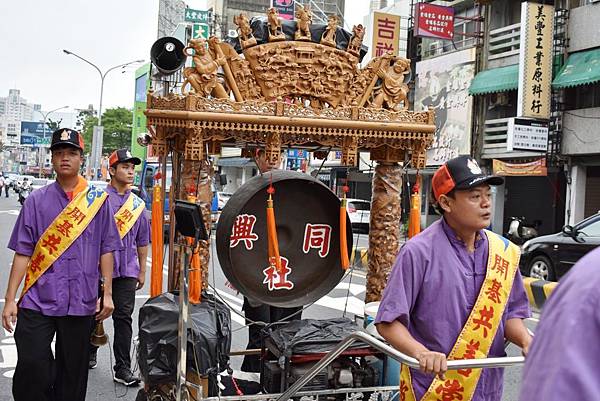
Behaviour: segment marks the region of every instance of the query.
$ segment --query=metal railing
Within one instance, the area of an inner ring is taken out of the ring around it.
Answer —
[[[360,331],[356,331],[343,340],[322,359],[275,400],[280,401],[287,401],[293,397],[299,390],[339,356],[355,342],[360,341],[386,354],[401,363],[413,368],[418,368],[419,364],[418,360],[400,352],[387,344],[364,332]],[[523,364],[526,358],[522,357],[501,357],[499,358],[471,359],[467,360],[454,360],[446,362],[449,370],[476,368],[492,368],[513,366]]]
[[[515,24],[492,30],[489,34],[489,51],[488,60],[492,60],[519,54],[520,44],[520,22]]]

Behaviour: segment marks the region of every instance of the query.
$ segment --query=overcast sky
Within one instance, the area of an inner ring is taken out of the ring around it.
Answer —
[[[0,0],[0,96],[7,96],[9,88],[21,89],[21,95],[31,103],[41,104],[45,111],[67,105],[71,108],[86,108],[89,103],[98,108],[100,93],[100,76],[94,68],[75,57],[64,54],[62,49],[70,50],[97,65],[103,72],[110,67],[138,59],[149,60],[149,50],[157,35],[158,0]],[[122,73],[120,69],[110,72],[105,80],[103,109],[120,106],[132,108],[134,96],[134,67]],[[363,15],[368,12],[369,0],[346,0],[346,8],[349,25],[361,23]],[[203,9],[207,3],[203,0],[189,0],[185,2],[192,8]]]

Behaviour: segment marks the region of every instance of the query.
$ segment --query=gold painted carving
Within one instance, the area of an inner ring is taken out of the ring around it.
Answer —
[[[310,25],[312,22],[312,13],[309,5],[304,6],[300,4],[297,4],[296,19],[297,25],[297,29],[295,33],[295,40],[311,41]]]
[[[396,58],[391,65],[386,67],[386,63],[376,72],[381,80],[379,87],[375,89],[375,97],[372,103],[372,107],[379,108],[385,105],[387,109],[394,110],[399,110],[401,102],[403,105],[402,109],[408,110],[409,106],[407,97],[408,91],[408,85],[404,83],[405,77],[410,71],[410,60],[403,58]]]
[[[190,56],[187,50],[191,49],[195,52],[192,57],[194,63],[194,67],[188,67],[184,68],[183,73],[185,80],[182,86],[182,93],[186,95],[185,87],[189,84],[192,86],[194,93],[206,96],[211,95],[218,98],[227,98],[228,95],[223,86],[219,81],[217,75],[219,67],[226,63],[225,57],[220,57],[215,60],[208,51],[206,40],[202,38],[199,39],[191,39],[183,51],[185,55]]]
[[[245,13],[241,13],[241,14],[234,16],[234,22],[238,27],[237,32],[238,30],[239,39],[242,50],[256,45],[257,41],[253,35],[247,15]]]
[[[361,24],[353,26],[353,34],[349,42],[347,47],[347,51],[357,57],[359,56],[362,43],[365,32],[364,27]]]
[[[329,16],[328,21],[327,27],[325,31],[322,36],[320,43],[327,46],[336,47],[336,33],[338,22],[337,16]]]
[[[277,10],[273,7],[272,7],[267,10],[267,16],[269,28],[269,37],[267,41],[272,42],[285,40],[285,34],[283,33],[281,21],[278,14]]]

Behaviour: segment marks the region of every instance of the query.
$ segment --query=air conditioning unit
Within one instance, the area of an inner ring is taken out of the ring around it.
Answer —
[[[434,41],[429,43],[429,55],[439,55],[443,53],[443,45],[441,41]]]

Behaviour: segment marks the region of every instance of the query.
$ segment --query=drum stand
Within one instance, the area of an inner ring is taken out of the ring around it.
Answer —
[[[186,246],[181,246],[182,250],[180,254],[179,293],[178,345],[176,389],[176,401],[185,401],[189,400],[189,394],[187,378],[187,339],[189,324],[189,263],[188,252],[185,251]],[[194,238],[194,244],[192,248],[192,254],[198,244],[199,240],[207,240],[208,238],[203,219],[199,206],[194,203],[177,200],[175,202],[175,211],[176,229],[181,235]],[[202,387],[198,393],[202,395]]]

